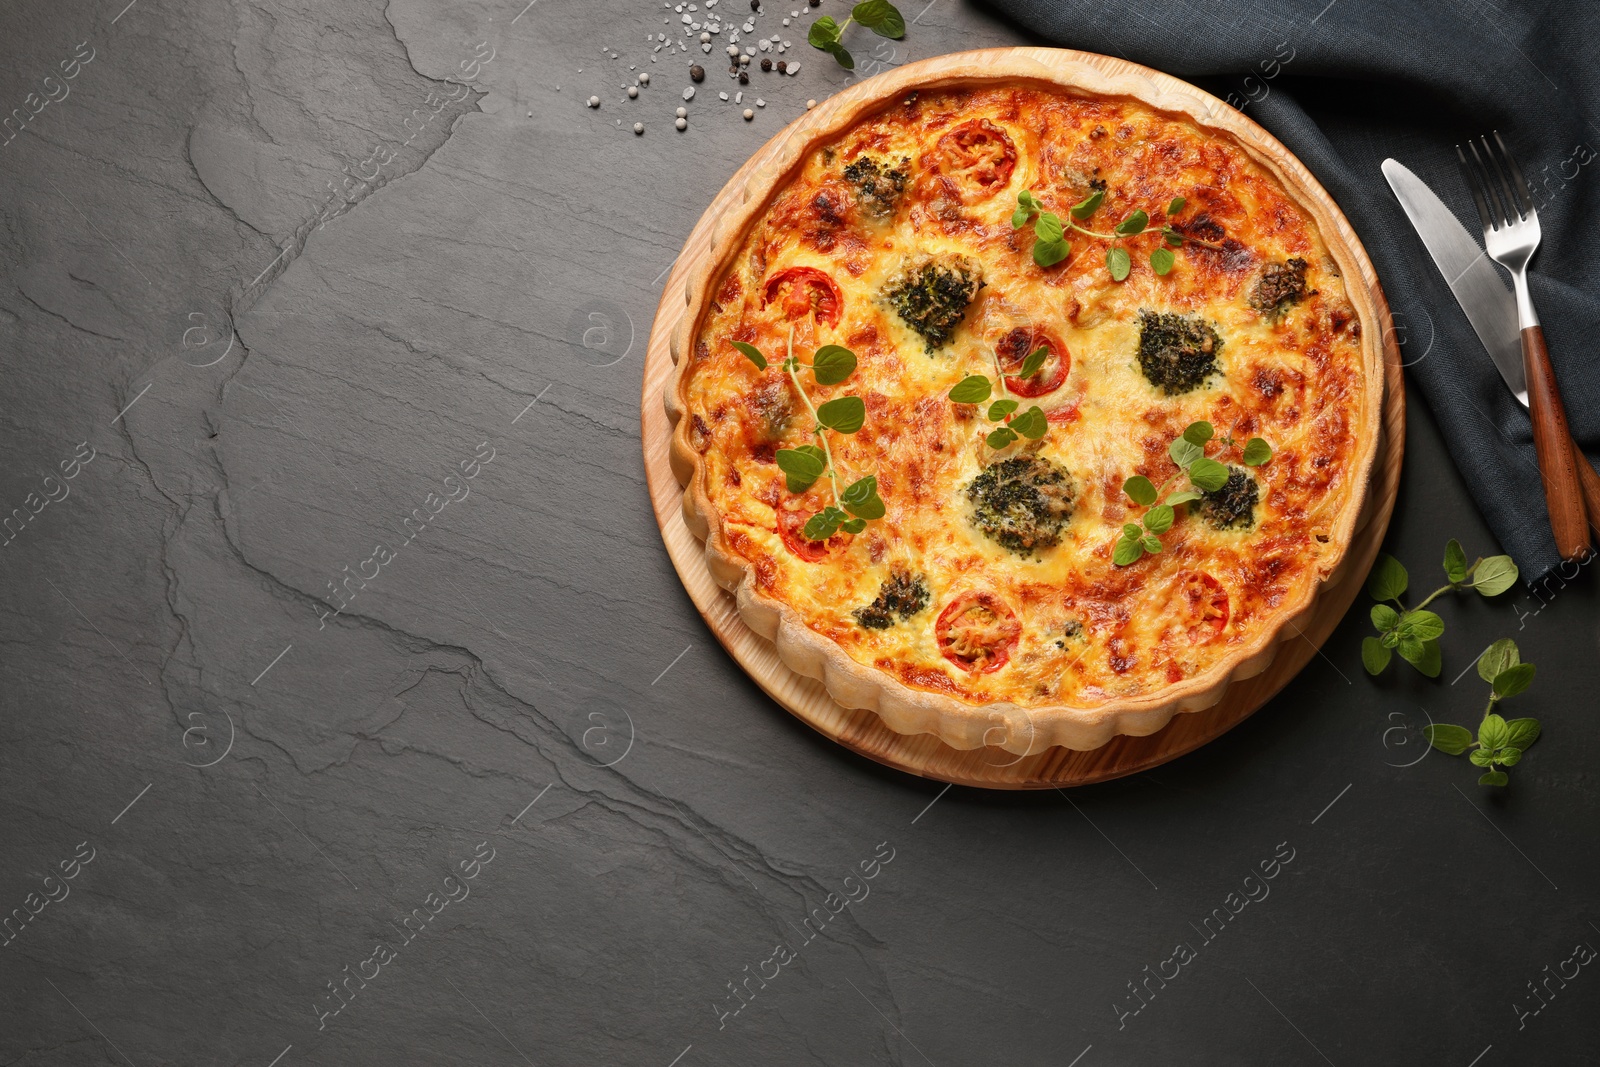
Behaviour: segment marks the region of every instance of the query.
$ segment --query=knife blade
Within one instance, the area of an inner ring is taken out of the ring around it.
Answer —
[[[1483,248],[1425,183],[1399,162],[1389,157],[1381,165],[1384,176],[1509,389],[1524,407],[1529,406],[1515,301]]]

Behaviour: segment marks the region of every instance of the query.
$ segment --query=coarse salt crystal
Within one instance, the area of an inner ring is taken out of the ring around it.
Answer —
[[[695,89],[692,87],[688,87],[683,91],[682,98],[686,101],[691,100],[695,94]]]

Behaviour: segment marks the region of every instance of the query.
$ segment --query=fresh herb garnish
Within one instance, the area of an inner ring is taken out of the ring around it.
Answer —
[[[1478,559],[1469,566],[1463,547],[1453,538],[1447,544],[1443,563],[1448,582],[1410,610],[1399,599],[1409,586],[1408,570],[1394,557],[1382,553],[1369,578],[1366,591],[1378,602],[1371,610],[1371,619],[1380,636],[1363,638],[1362,662],[1369,674],[1378,675],[1388,666],[1394,651],[1428,677],[1437,677],[1442,667],[1438,640],[1444,631],[1443,619],[1425,607],[1444,593],[1468,587],[1485,596],[1494,596],[1511,588],[1518,576],[1518,568],[1509,556],[1501,555]]]
[[[1490,697],[1475,739],[1471,731],[1458,725],[1432,724],[1425,728],[1425,734],[1433,747],[1452,756],[1467,753],[1471,762],[1485,771],[1478,781],[1480,785],[1506,786],[1508,778],[1503,768],[1515,765],[1540,735],[1540,723],[1532,718],[1506,720],[1495,711],[1497,704],[1526,690],[1533,680],[1535,670],[1533,664],[1521,662],[1517,645],[1511,638],[1495,641],[1478,659],[1478,674],[1491,685]]]
[[[1134,504],[1147,509],[1138,523],[1127,523],[1113,550],[1113,562],[1118,566],[1128,566],[1147,554],[1162,552],[1160,536],[1169,530],[1176,517],[1175,506],[1202,499],[1205,494],[1221,490],[1228,482],[1231,471],[1223,463],[1204,455],[1205,445],[1213,439],[1215,432],[1210,422],[1199,421],[1189,425],[1169,446],[1169,455],[1180,470],[1158,488],[1144,475],[1135,475],[1124,481],[1123,490]],[[1255,436],[1244,444],[1245,463],[1258,467],[1270,459],[1273,450],[1265,440]],[[1169,492],[1185,477],[1190,485],[1179,492]],[[1237,443],[1229,436],[1220,441],[1225,447],[1237,447]]]
[[[1045,209],[1043,203],[1028,189],[1018,193],[1018,205],[1012,216],[1013,227],[1018,230],[1032,221],[1036,238],[1033,250],[1033,259],[1041,267],[1050,267],[1071,255],[1071,247],[1066,235],[1072,231],[1097,239],[1115,242],[1158,231],[1165,240],[1150,252],[1149,261],[1156,274],[1165,276],[1173,268],[1175,258],[1170,248],[1180,247],[1187,239],[1212,248],[1219,247],[1182,234],[1165,222],[1157,226],[1150,225],[1150,217],[1143,209],[1137,210],[1116,224],[1112,233],[1100,233],[1080,225],[1098,210],[1104,199],[1104,190],[1096,190],[1069,210],[1070,219],[1064,220],[1058,215]],[[1106,266],[1114,281],[1123,281],[1131,271],[1131,258],[1127,248],[1115,243],[1106,253]],[[1177,197],[1170,202],[1165,213],[1168,218],[1182,211],[1186,203],[1185,197]]]
[[[991,403],[986,413],[990,422],[1003,423],[985,437],[990,447],[997,450],[1005,448],[1023,436],[1033,441],[1043,437],[1048,429],[1047,415],[1036,404],[1020,414],[1016,414],[1020,402],[1008,396],[1005,384],[1006,376],[996,353],[994,357],[997,377],[993,382],[984,375],[969,375],[950,390],[948,396],[954,403],[981,404],[998,391],[1001,398]],[[1039,373],[1049,355],[1049,347],[1041,345],[1025,358],[1019,372],[1011,377],[1025,379]]]
[[[842,529],[849,534],[861,533],[869,520],[882,518],[886,508],[878,493],[875,475],[868,475],[840,490],[838,473],[825,429],[849,435],[858,432],[865,423],[865,403],[859,396],[841,396],[814,406],[797,373],[802,367],[810,369],[819,385],[842,384],[856,369],[857,359],[851,351],[839,345],[826,345],[817,349],[810,364],[802,363],[793,353],[793,331],[790,327],[787,353],[781,364],[814,422],[812,431],[821,446],[808,444],[776,451],[774,459],[786,477],[786,486],[791,493],[806,493],[824,473],[829,476],[835,502],[809,518],[801,533],[809,540],[824,541]],[[754,345],[734,340],[730,343],[763,372],[770,363]]]
[[[861,24],[880,36],[892,39],[904,38],[906,30],[904,19],[894,5],[886,0],[863,0],[855,5],[850,16],[841,24],[830,16],[822,16],[808,30],[808,41],[813,47],[830,53],[842,67],[853,70],[855,65],[853,58],[841,43],[843,32],[853,22]]]

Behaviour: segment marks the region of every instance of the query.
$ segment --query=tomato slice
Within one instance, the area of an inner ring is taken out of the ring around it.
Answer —
[[[970,673],[992,673],[1005,665],[1020,636],[1021,626],[1013,612],[996,596],[988,592],[970,591],[958,596],[943,609],[936,623],[936,637],[941,654],[952,663]]]
[[[805,498],[790,497],[776,507],[778,531],[785,545],[793,555],[806,562],[818,562],[828,557],[833,550],[847,544],[851,535],[841,532],[825,541],[813,541],[804,536],[803,529],[810,516],[821,509]]]
[[[1221,632],[1227,626],[1231,613],[1229,597],[1220,582],[1208,574],[1193,572],[1185,576],[1180,587],[1181,606],[1186,612],[1191,627],[1199,629],[1209,628],[1212,632]]]
[[[837,326],[841,312],[842,300],[839,288],[829,275],[823,271],[812,267],[791,267],[780,271],[769,277],[765,284],[764,304],[780,300],[786,319],[797,319],[814,314],[817,321],[830,326]]]
[[[1047,357],[1038,372],[1027,379],[1009,376],[1004,380],[1008,390],[1017,396],[1025,398],[1039,397],[1055,391],[1064,383],[1070,371],[1071,357],[1064,344],[1040,328],[1018,327],[1007,333],[995,347],[1001,364],[1006,371],[1020,371],[1028,355],[1041,346],[1048,350]]]
[[[936,146],[942,169],[962,177],[974,191],[985,197],[993,195],[1009,182],[1016,163],[1017,155],[1015,145],[1003,129],[986,119],[974,119],[955,127],[940,138]]]

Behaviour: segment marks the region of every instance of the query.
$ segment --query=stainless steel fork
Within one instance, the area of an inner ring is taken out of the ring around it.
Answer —
[[[1589,553],[1590,541],[1577,464],[1586,461],[1576,453],[1539,321],[1527,285],[1527,264],[1540,243],[1541,231],[1535,207],[1517,164],[1496,130],[1492,142],[1485,135],[1456,149],[1483,224],[1486,250],[1491,259],[1509,271],[1514,285],[1535,446],[1556,547],[1564,560],[1575,560]]]

